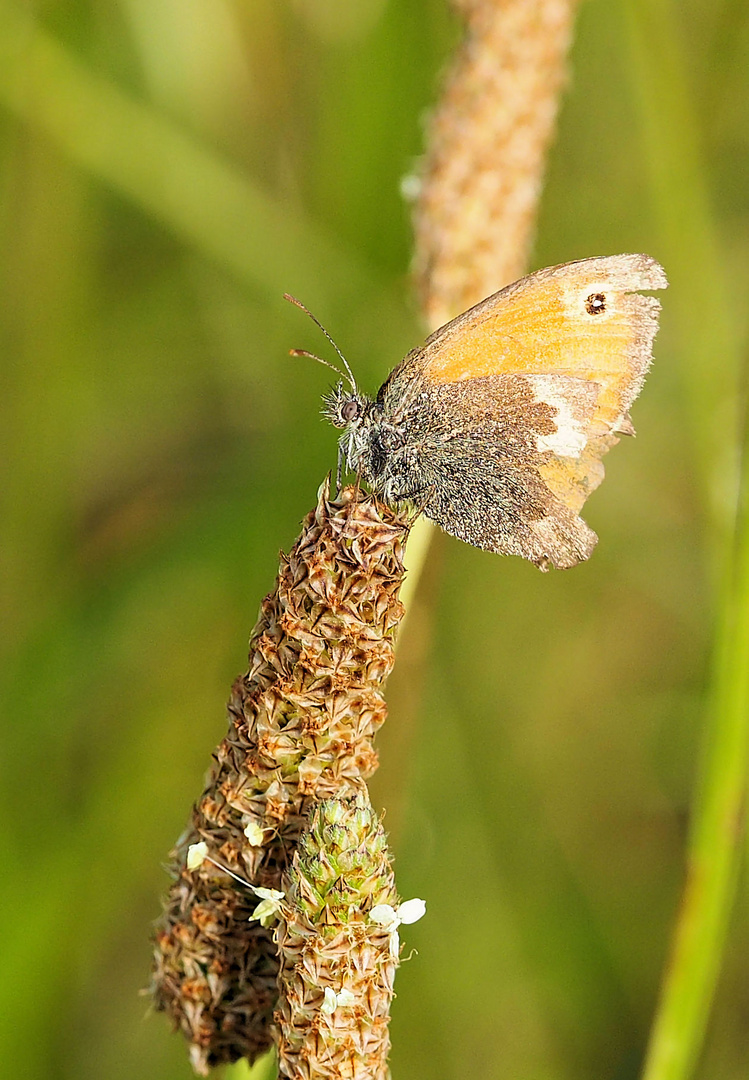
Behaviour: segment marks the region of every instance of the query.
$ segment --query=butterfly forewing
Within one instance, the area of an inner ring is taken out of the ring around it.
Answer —
[[[620,255],[573,262],[534,273],[485,300],[434,333],[423,346],[406,357],[383,386],[380,396],[393,416],[415,414],[419,401],[455,417],[450,441],[428,451],[425,472],[433,476],[434,495],[426,504],[426,513],[446,530],[480,547],[521,554],[540,565],[571,566],[588,556],[597,538],[577,514],[589,494],[603,479],[602,457],[622,433],[634,433],[627,412],[640,389],[650,363],[660,306],[656,298],[639,295],[637,290],[665,288],[667,278],[658,263],[647,255]],[[525,384],[526,415],[518,415],[518,379]],[[450,482],[457,469],[465,474],[460,484]],[[545,419],[539,419],[539,406],[546,407]],[[467,469],[458,466],[463,454]]]

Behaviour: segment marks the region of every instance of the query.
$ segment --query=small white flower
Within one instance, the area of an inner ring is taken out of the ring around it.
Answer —
[[[414,898],[399,905],[397,909],[388,904],[376,905],[370,912],[370,920],[382,926],[390,935],[390,955],[397,960],[400,946],[398,928],[401,924],[411,924],[422,918],[426,911],[426,902],[418,898]]]
[[[405,201],[410,203],[415,202],[419,196],[422,189],[422,181],[420,176],[412,173],[403,176],[400,181],[400,194]]]
[[[412,924],[421,919],[426,914],[426,902],[422,899],[418,898],[414,898],[400,904],[396,912],[399,922],[403,924]]]
[[[326,987],[324,993],[324,999],[323,1003],[320,1007],[320,1011],[327,1015],[331,1015],[340,1007],[348,1007],[354,1004],[356,1000],[355,995],[349,990],[344,988],[337,993],[330,987]]]
[[[264,829],[256,822],[251,822],[243,829],[244,834],[251,846],[258,847],[262,845],[264,836]]]
[[[208,846],[206,842],[202,841],[197,843],[193,844],[188,847],[186,859],[186,868],[191,871],[198,869],[206,859],[208,851]]]
[[[396,929],[398,925],[398,921],[395,909],[390,904],[380,904],[372,908],[370,912],[370,920],[388,930]]]
[[[261,903],[257,905],[250,919],[258,919],[263,927],[267,927],[278,918],[281,907],[281,903],[285,894],[277,890],[263,887],[251,886],[256,894],[261,897]]]

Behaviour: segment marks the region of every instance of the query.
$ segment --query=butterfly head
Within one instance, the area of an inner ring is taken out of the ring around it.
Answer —
[[[346,429],[356,425],[366,411],[370,401],[359,393],[350,365],[328,332],[315,316],[300,301],[288,294],[284,294],[284,298],[304,311],[325,335],[333,346],[343,364],[344,370],[324,359],[303,349],[290,349],[290,355],[308,357],[330,368],[342,377],[330,393],[324,396],[323,415],[337,428]]]
[[[366,398],[355,389],[340,382],[323,398],[323,416],[337,428],[344,429],[357,425],[365,413],[368,402]]]

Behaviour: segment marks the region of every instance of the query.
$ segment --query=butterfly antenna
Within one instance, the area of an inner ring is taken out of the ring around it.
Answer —
[[[330,342],[345,367],[346,375],[353,391],[357,392],[356,382],[348,362],[327,330],[309,309],[300,301],[288,293],[284,293],[284,299],[298,307],[308,315]],[[324,360],[304,350],[292,350],[290,355],[308,356],[331,368],[341,375],[344,375],[338,368]]]
[[[348,377],[340,368],[328,361],[306,350],[300,349],[289,349],[289,355],[297,357],[305,357],[310,358],[316,361],[334,371],[341,377],[345,379]]]

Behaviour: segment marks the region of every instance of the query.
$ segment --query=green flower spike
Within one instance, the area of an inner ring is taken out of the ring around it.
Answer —
[[[308,830],[303,834],[285,884],[285,896],[276,933],[280,959],[279,1004],[275,1017],[278,1028],[279,1076],[294,1080],[388,1080],[387,1058],[390,1045],[388,1027],[395,972],[399,961],[392,939],[397,933],[400,909],[383,829],[364,792],[352,798],[324,800],[313,811]],[[388,910],[392,915],[384,925],[371,915]]]

